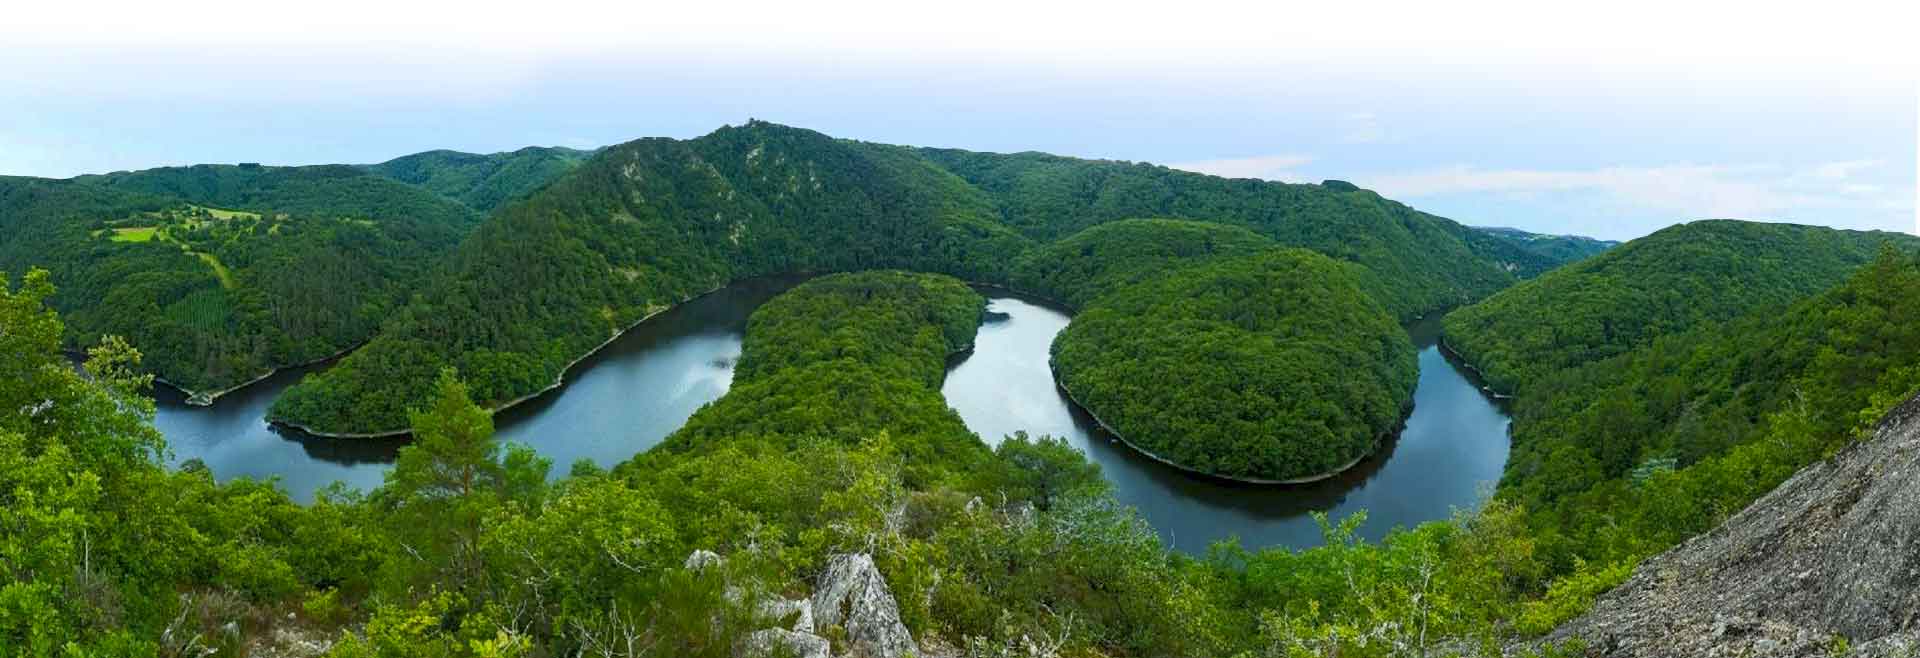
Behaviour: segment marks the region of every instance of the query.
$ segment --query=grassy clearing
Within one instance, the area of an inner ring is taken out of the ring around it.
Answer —
[[[158,227],[131,227],[127,228],[114,228],[110,239],[114,242],[137,243],[150,242],[156,238]]]

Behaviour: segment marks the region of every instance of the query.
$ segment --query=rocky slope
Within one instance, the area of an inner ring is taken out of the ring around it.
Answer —
[[[1814,656],[1829,655],[1920,656],[1920,396],[1887,415],[1873,437],[1803,471],[1713,531],[1643,563],[1629,580],[1600,599],[1589,613],[1562,626],[1546,639],[1551,643],[1580,639],[1588,656]]]

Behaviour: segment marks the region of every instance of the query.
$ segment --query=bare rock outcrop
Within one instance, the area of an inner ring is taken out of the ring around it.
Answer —
[[[712,567],[718,567],[724,565],[725,559],[710,550],[700,549],[692,552],[685,561],[684,568],[689,571],[700,572]]]
[[[830,658],[832,644],[817,633],[819,628],[838,626],[844,631],[849,655],[861,658],[895,658],[922,653],[900,618],[898,605],[869,554],[842,554],[832,556],[810,599],[791,600],[776,596],[755,603],[759,617],[782,620],[793,617],[790,628],[766,628],[749,633],[734,646],[734,655],[743,658],[772,655],[793,655],[802,658]],[[688,556],[684,567],[695,572],[723,566],[726,559],[710,551],[698,550]],[[746,600],[747,591],[729,584],[724,595],[736,605]]]
[[[759,658],[769,656],[793,656],[797,658],[830,658],[830,643],[825,639],[811,633],[772,628],[755,631],[747,635],[735,648],[734,654],[740,658]]]
[[[839,625],[845,630],[848,643],[855,655],[877,658],[899,658],[916,651],[915,641],[901,620],[897,603],[869,554],[840,554],[830,558],[827,568],[820,578],[811,600],[814,623],[820,627]]]
[[[1556,629],[1546,641],[1582,640],[1588,656],[1825,656],[1844,646],[1857,655],[1915,656],[1920,645],[1920,398],[1913,398],[1888,415],[1870,438],[1800,472],[1719,527],[1643,563],[1629,580],[1599,599],[1588,613]]]

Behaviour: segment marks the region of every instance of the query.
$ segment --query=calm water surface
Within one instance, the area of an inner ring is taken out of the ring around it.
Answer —
[[[972,429],[991,444],[1018,430],[1065,438],[1100,465],[1122,503],[1135,507],[1164,537],[1182,551],[1202,552],[1214,541],[1237,535],[1246,547],[1317,545],[1322,537],[1309,513],[1323,510],[1336,519],[1365,509],[1369,517],[1360,534],[1377,540],[1393,527],[1449,517],[1453,508],[1475,508],[1500,475],[1508,455],[1507,416],[1480,388],[1465,367],[1449,361],[1437,347],[1438,317],[1429,318],[1409,327],[1419,352],[1420,373],[1413,411],[1398,439],[1341,476],[1304,486],[1261,486],[1227,482],[1187,474],[1144,457],[1111,437],[1054,386],[1047,360],[1052,339],[1067,323],[1070,316],[1044,304],[992,291],[989,320],[981,327],[974,353],[950,369],[942,391]]]
[[[564,475],[581,458],[609,467],[653,446],[681,425],[701,406],[728,391],[749,314],[761,304],[804,279],[768,278],[741,282],[673,308],[645,322],[568,371],[564,387],[496,415],[497,437],[526,444],[553,461],[553,475]],[[286,372],[218,399],[212,407],[189,407],[178,392],[159,386],[156,424],[166,436],[176,464],[195,458],[205,463],[219,479],[276,477],[297,499],[310,500],[315,492],[335,480],[363,490],[379,485],[404,440],[324,439],[269,425],[263,419],[274,397],[315,367]]]
[[[1436,347],[1437,321],[1426,321],[1411,328],[1420,349],[1421,372],[1413,413],[1399,439],[1341,477],[1312,485],[1277,487],[1240,485],[1185,474],[1142,457],[1111,439],[1054,387],[1048,365],[1048,345],[1069,320],[1066,314],[1042,303],[990,290],[990,316],[982,326],[973,352],[952,365],[942,391],[971,428],[991,444],[1016,431],[1064,437],[1100,465],[1122,502],[1133,506],[1177,548],[1197,552],[1216,540],[1238,535],[1246,546],[1310,546],[1320,539],[1308,512],[1325,510],[1337,518],[1365,508],[1370,515],[1362,533],[1377,538],[1391,528],[1449,516],[1453,508],[1476,506],[1501,471],[1508,452],[1506,415],[1480,390],[1465,368],[1448,361]],[[640,325],[568,372],[568,385],[496,417],[500,437],[530,445],[553,461],[557,475],[582,458],[608,467],[658,443],[700,407],[728,390],[749,314],[762,303],[801,280],[782,278],[743,282],[682,305]],[[218,400],[213,407],[190,407],[175,391],[160,390],[157,424],[166,435],[176,464],[197,458],[222,479],[275,477],[299,499],[310,499],[317,490],[336,480],[361,490],[378,486],[403,440],[332,440],[273,427],[261,420],[275,395],[317,367],[286,372]]]

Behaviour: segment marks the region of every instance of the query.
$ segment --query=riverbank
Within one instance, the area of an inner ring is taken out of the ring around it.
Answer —
[[[726,282],[648,313],[613,334],[607,339],[563,366],[552,383],[540,389],[506,401],[487,406],[488,411],[495,414],[526,404],[564,386],[568,375],[573,369],[650,320],[732,286],[757,279],[776,280],[789,280],[797,283],[822,275],[818,272],[801,272],[751,277]],[[284,419],[269,417],[268,422],[276,426],[297,431],[315,437],[335,439],[371,439],[400,437],[410,433],[410,429],[404,429],[364,432],[336,432],[319,430]]]
[[[575,366],[593,356],[647,321],[690,302],[714,293],[733,283],[726,283],[688,297],[672,304],[645,314],[641,318],[612,334],[609,338],[563,366],[551,384],[538,390],[488,407],[489,413],[495,414],[528,402],[565,385],[567,375]],[[269,416],[268,422],[277,426],[294,430],[316,437],[335,439],[367,439],[399,437],[410,433],[410,429],[403,429],[367,432],[335,432],[318,430],[298,423]]]
[[[1472,363],[1465,355],[1447,344],[1444,333],[1436,337],[1436,344],[1444,353],[1452,355],[1459,363],[1473,372],[1478,380],[1478,387],[1494,398],[1505,400],[1515,399],[1513,395],[1499,391],[1490,384],[1485,372]]]
[[[1050,363],[1049,367],[1055,384],[1075,406],[1085,413],[1104,431],[1131,449],[1153,460],[1188,474],[1214,479],[1247,484],[1280,486],[1312,484],[1337,477],[1373,456],[1393,433],[1376,437],[1373,448],[1348,462],[1325,472],[1295,478],[1271,479],[1228,475],[1199,470],[1178,463],[1163,457],[1132,442],[1079,400],[1064,383]],[[1402,417],[1396,428],[1396,434],[1411,415],[1413,406],[1411,398],[1402,411]]]
[[[285,371],[309,367],[338,359],[365,345],[368,340],[362,340],[345,349],[326,356],[300,363],[283,365],[271,368],[261,375],[227,388],[214,391],[197,391],[174,383],[156,375],[153,380],[183,394],[185,405],[205,407],[211,406],[217,399],[268,379]]]

